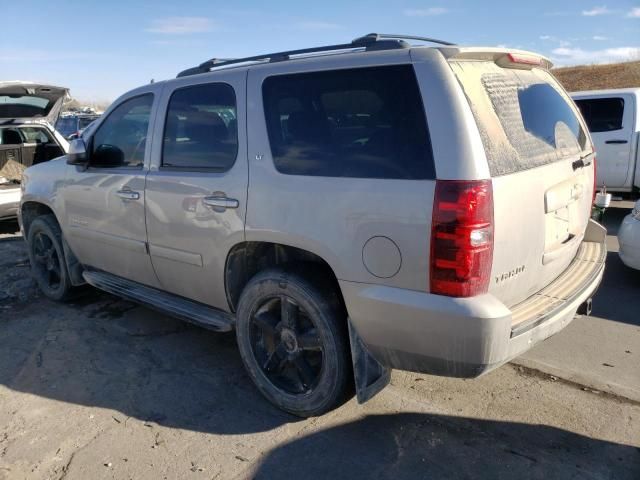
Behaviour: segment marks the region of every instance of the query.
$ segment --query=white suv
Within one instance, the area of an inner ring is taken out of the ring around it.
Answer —
[[[605,229],[589,219],[593,193],[594,151],[583,121],[571,100],[549,72],[550,62],[535,54],[504,49],[411,46],[402,38],[371,34],[349,43],[224,61],[212,60],[181,73],[177,79],[145,85],[120,97],[100,119],[87,138],[74,141],[67,158],[27,169],[20,214],[37,280],[49,298],[65,299],[83,282],[220,331],[235,329],[242,358],[253,381],[267,398],[282,409],[300,415],[317,415],[339,405],[354,388],[363,402],[386,384],[390,368],[472,378],[499,366],[568,325],[579,306],[590,299],[604,273]]]

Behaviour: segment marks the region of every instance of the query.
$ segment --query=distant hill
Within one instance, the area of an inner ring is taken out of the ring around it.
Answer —
[[[558,79],[567,91],[575,91],[601,89],[640,87],[640,61],[629,62],[613,64],[591,65],[559,68],[551,70]]]

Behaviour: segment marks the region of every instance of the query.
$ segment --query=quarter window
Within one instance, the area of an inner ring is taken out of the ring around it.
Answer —
[[[623,122],[624,102],[623,98],[601,98],[597,99],[589,99],[575,100],[591,132],[605,132],[619,130],[623,128]]]
[[[431,148],[422,101],[412,65],[395,66],[327,71],[269,77],[263,83],[263,95],[269,139],[276,169],[285,174],[315,176],[404,179],[429,179],[435,177]]]
[[[162,166],[171,168],[210,169],[225,171],[232,167],[236,159],[238,146],[236,103],[234,91],[230,85],[221,83],[212,83],[183,88],[174,92],[171,97],[168,108],[164,134]]]
[[[125,101],[113,110],[97,130],[93,138],[90,165],[94,167],[142,167],[144,162],[146,143],[153,98],[153,94],[146,94]]]

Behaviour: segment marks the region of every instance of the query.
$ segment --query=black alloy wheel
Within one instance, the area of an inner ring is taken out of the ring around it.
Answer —
[[[324,277],[305,273],[297,273],[275,268],[260,272],[248,282],[240,298],[236,314],[236,335],[243,362],[251,378],[262,394],[277,407],[295,415],[306,417],[320,415],[338,406],[346,400],[353,389],[352,371],[346,313],[337,293],[335,284]]]
[[[62,265],[61,260],[55,247],[52,238],[45,232],[39,231],[33,237],[33,253],[34,263],[33,268],[38,278],[42,279],[48,289],[55,290],[59,289],[62,277]]]
[[[62,301],[71,299],[76,292],[71,283],[65,260],[61,229],[53,215],[44,215],[36,218],[29,226],[27,238],[28,250],[31,265],[32,275],[44,295],[53,300]]]
[[[292,394],[306,394],[316,386],[323,365],[323,347],[316,327],[308,314],[291,297],[284,295],[266,299],[252,314],[251,344],[254,355],[266,377],[280,389]]]

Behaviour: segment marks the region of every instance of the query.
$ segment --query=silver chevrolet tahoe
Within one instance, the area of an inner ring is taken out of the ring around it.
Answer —
[[[217,331],[235,331],[242,359],[257,388],[277,407],[302,417],[322,414],[344,402],[354,390],[362,403],[387,384],[391,368],[455,377],[476,377],[499,366],[564,328],[582,307],[589,313],[591,298],[602,277],[606,252],[604,228],[590,219],[594,187],[595,153],[583,120],[570,98],[549,72],[550,62],[537,54],[507,49],[461,47],[418,37],[371,34],[348,43],[230,60],[213,59],[180,73],[176,79],[141,86],[115,101],[86,138],[73,141],[68,156],[27,169],[19,215],[35,278],[48,298],[66,300],[83,282]]]

